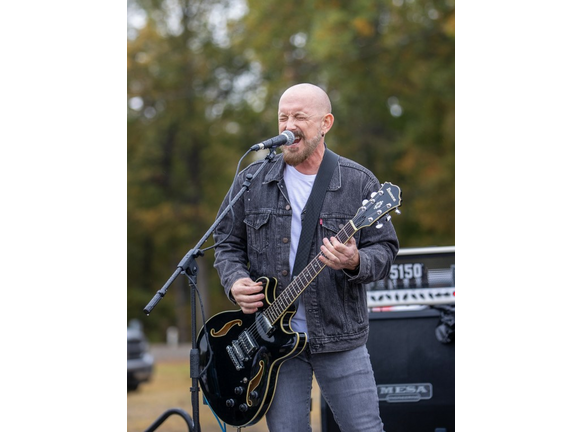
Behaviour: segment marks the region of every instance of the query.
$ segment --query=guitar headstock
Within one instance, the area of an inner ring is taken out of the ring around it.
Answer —
[[[369,200],[364,200],[356,215],[352,220],[356,230],[372,225],[386,214],[394,210],[399,213],[398,207],[401,205],[401,189],[397,186],[389,182],[385,182],[377,192],[372,193]],[[392,216],[387,216],[388,221]],[[379,224],[378,229],[383,225]]]

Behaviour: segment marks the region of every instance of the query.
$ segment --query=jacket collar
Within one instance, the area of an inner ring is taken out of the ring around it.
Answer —
[[[265,176],[263,184],[269,183],[274,181],[277,182],[282,182],[284,175],[284,171],[286,164],[284,163],[282,154],[277,154],[274,159],[273,165]],[[339,169],[341,165],[341,156],[338,162],[338,166],[335,170],[333,174],[329,184],[328,189],[332,191],[337,190],[341,187],[341,170]]]

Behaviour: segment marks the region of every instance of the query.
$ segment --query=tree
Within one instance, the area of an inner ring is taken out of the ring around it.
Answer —
[[[403,189],[402,215],[393,218],[402,247],[454,244],[454,2],[447,0],[304,0],[293,3],[260,0],[129,0],[128,41],[128,318],[142,317],[141,310],[174,270],[185,253],[193,247],[214,221],[219,204],[230,186],[238,160],[252,144],[277,133],[277,101],[287,86],[309,81],[326,89],[331,98],[336,122],[326,141],[332,149],[369,167],[381,181],[392,181]],[[161,339],[166,326],[179,325],[184,340],[189,330],[189,291],[184,278],[180,278],[144,324],[154,339]],[[211,305],[206,316],[231,307],[212,267],[212,250],[196,261],[200,267],[199,284],[205,305]],[[253,161],[249,156],[241,166]]]
[[[284,3],[267,0],[249,0],[249,14],[243,19],[247,30],[236,43],[252,50],[253,58],[262,65],[264,82],[270,106],[275,107],[279,96],[286,87],[298,82],[312,82],[326,89],[331,96],[336,123],[328,137],[328,145],[371,169],[381,181],[393,181],[403,188],[403,214],[394,220],[403,247],[454,244],[454,3],[448,0],[332,1],[318,0]],[[275,109],[265,113],[265,121],[274,123]]]
[[[234,169],[216,170],[217,165],[236,167],[237,152],[232,150],[233,137],[242,142],[237,135],[241,129],[226,113],[239,108],[246,88],[236,82],[245,76],[249,76],[250,67],[244,56],[234,54],[216,28],[213,16],[229,4],[224,1],[134,1],[130,7],[142,17],[140,29],[130,28],[128,43],[128,291],[128,318],[139,317],[142,309],[173,272],[181,259],[202,237],[216,216],[216,212],[234,173]],[[182,338],[189,336],[189,293],[183,277],[168,290],[169,295],[156,307],[155,313],[144,323],[156,339],[164,337],[161,329],[177,324]],[[220,286],[210,270],[213,259],[211,251],[208,257],[197,260],[200,270],[198,284],[206,304],[212,294],[212,303],[220,306],[228,302],[220,290],[208,288]],[[239,112],[239,122],[244,120],[245,112]]]

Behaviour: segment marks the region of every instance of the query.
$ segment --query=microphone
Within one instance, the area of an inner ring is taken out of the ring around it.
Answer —
[[[290,130],[284,130],[281,134],[277,136],[264,141],[258,144],[253,145],[249,150],[256,151],[271,148],[278,147],[284,145],[291,145],[295,139],[295,135]]]

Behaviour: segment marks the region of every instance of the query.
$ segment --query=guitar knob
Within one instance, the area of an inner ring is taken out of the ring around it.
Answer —
[[[256,400],[258,399],[259,395],[257,391],[252,391],[250,394],[251,399]]]
[[[228,399],[226,402],[226,406],[230,408],[234,407],[235,403],[236,402],[232,399]]]
[[[244,390],[243,387],[239,386],[235,388],[234,391],[236,395],[240,395],[243,394]]]
[[[248,409],[248,405],[246,404],[243,404],[239,405],[239,410],[242,412],[246,412]]]

